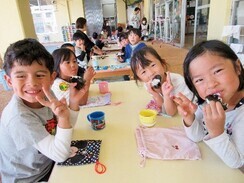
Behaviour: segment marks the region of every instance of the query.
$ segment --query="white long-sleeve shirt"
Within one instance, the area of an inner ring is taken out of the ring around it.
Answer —
[[[202,141],[206,143],[229,167],[234,168],[241,168],[244,164],[244,105],[241,106],[231,111],[226,112],[225,131],[220,135],[214,138],[209,138],[208,131],[204,122],[201,106],[199,106],[195,114],[195,119],[193,123],[190,127],[184,127],[187,135],[190,139],[196,142]]]

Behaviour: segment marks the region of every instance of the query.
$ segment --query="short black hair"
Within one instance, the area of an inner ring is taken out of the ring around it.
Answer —
[[[97,39],[98,37],[98,36],[97,32],[93,32],[92,37],[94,38],[92,39]]]
[[[128,37],[127,33],[121,33],[119,37],[119,42],[121,42],[123,40],[128,38]]]
[[[74,33],[73,36],[73,40],[76,41],[80,39],[85,41],[85,36],[80,32],[78,31]]]
[[[140,9],[141,8],[137,7],[133,10],[136,11],[140,11]]]
[[[128,36],[131,32],[139,36],[140,38],[141,36],[141,31],[139,29],[135,28],[131,28],[128,32]]]
[[[81,17],[79,17],[76,21],[76,27],[77,29],[81,29],[85,27],[83,26],[85,26],[87,21],[86,20],[85,18]]]
[[[5,70],[6,74],[10,76],[11,69],[13,68],[15,62],[16,64],[27,66],[32,65],[33,62],[37,62],[38,64],[46,66],[46,68],[51,72],[49,73],[53,73],[54,65],[53,57],[52,56],[41,43],[34,39],[28,38],[26,39],[20,40],[10,45],[7,49],[4,56],[4,60],[3,69]]]
[[[74,47],[74,45],[70,43],[65,43],[61,45],[61,48]]]

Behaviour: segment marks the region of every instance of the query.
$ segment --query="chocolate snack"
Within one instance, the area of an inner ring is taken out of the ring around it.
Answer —
[[[211,101],[215,101],[218,102],[216,101],[220,102],[224,110],[226,110],[228,108],[228,104],[224,103],[223,103],[222,99],[219,94],[211,94],[213,95],[208,95],[206,98],[206,102],[209,103]]]
[[[162,79],[160,75],[156,75],[152,81],[151,83],[152,83],[153,88],[157,89],[161,87],[161,81]]]
[[[72,76],[69,81],[71,83],[76,83],[78,84],[74,87],[79,90],[83,88],[85,84],[85,79],[84,81],[83,77],[77,76]]]

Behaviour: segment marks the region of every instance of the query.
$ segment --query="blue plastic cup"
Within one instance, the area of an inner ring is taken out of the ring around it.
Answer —
[[[101,111],[96,111],[94,112],[93,112],[87,115],[87,118],[88,120],[91,124],[92,129],[96,130],[100,130],[104,128],[105,128],[105,113]]]

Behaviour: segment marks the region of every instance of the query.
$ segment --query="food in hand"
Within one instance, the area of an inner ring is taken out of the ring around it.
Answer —
[[[220,102],[224,110],[226,110],[228,108],[228,104],[224,103],[222,100],[222,98],[221,98],[219,93],[215,93],[217,94],[212,94],[207,96],[206,98],[206,102],[209,104],[210,101],[215,101],[218,102],[216,101]]]
[[[73,76],[71,77],[69,82],[72,83],[76,83],[78,84],[74,87],[79,90],[83,88],[85,84],[85,79],[84,81],[83,77],[77,76]]]
[[[161,87],[161,81],[162,79],[160,75],[156,75],[152,81],[151,83],[154,88],[157,89]]]

